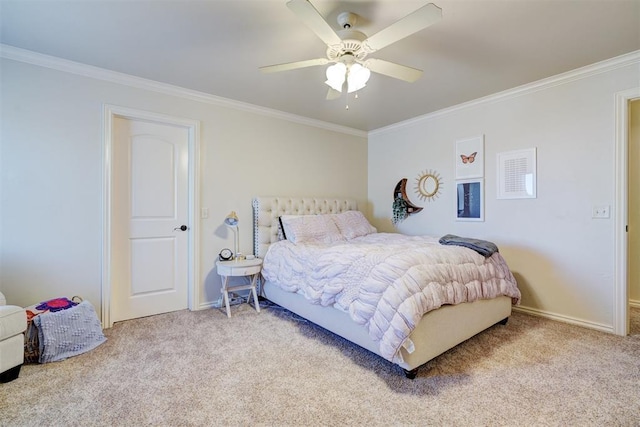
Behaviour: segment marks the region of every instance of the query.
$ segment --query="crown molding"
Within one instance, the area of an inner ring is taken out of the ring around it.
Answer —
[[[590,77],[599,74],[636,64],[640,64],[640,50],[622,55],[573,70],[510,89],[430,113],[370,131],[368,135],[371,136],[385,133],[407,127],[418,123],[463,110],[481,105],[518,97]]]
[[[420,116],[367,132],[361,130],[322,121],[205,93],[109,70],[23,49],[0,43],[0,57],[91,78],[195,101],[238,110],[350,135],[364,138],[389,132],[472,107],[525,95],[635,64],[640,64],[640,50],[626,54],[510,89]]]
[[[163,94],[222,107],[230,108],[269,117],[359,137],[367,138],[368,132],[330,123],[251,104],[155,81],[68,60],[23,49],[0,43],[0,57],[7,59],[52,69],[77,75]]]

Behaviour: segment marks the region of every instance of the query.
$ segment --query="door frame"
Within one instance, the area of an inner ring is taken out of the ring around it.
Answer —
[[[614,266],[615,271],[614,278],[613,332],[618,335],[626,336],[629,331],[628,302],[628,235],[626,229],[628,222],[628,167],[629,123],[629,102],[640,98],[640,87],[615,93],[615,208],[614,227],[615,231]]]
[[[112,287],[111,275],[112,221],[111,217],[113,192],[112,187],[113,165],[113,133],[114,117],[120,117],[132,120],[144,120],[158,123],[184,127],[188,128],[188,222],[189,226],[188,237],[188,284],[188,309],[193,310],[199,306],[200,296],[196,285],[200,283],[199,252],[199,217],[196,213],[200,211],[199,186],[200,172],[199,168],[200,122],[193,120],[119,106],[103,104],[103,213],[102,278],[101,291],[102,295],[101,310],[101,320],[103,328],[109,328],[113,325],[111,313]]]

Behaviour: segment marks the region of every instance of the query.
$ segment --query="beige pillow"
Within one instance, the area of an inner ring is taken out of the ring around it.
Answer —
[[[314,215],[292,216],[282,215],[280,219],[286,239],[294,243],[331,243],[344,240],[336,224],[330,215]]]
[[[349,240],[358,237],[364,236],[372,233],[376,233],[377,229],[371,225],[361,212],[356,210],[352,210],[341,213],[332,215],[335,222],[340,232],[345,239]]]

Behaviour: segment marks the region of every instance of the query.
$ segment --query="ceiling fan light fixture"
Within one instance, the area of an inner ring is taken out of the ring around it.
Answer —
[[[357,91],[365,87],[370,77],[370,70],[367,68],[357,63],[350,65],[347,78],[347,82],[348,86],[347,92],[350,93]]]
[[[346,64],[339,62],[335,64],[328,67],[326,71],[326,75],[327,79],[325,83],[333,89],[340,92],[342,91],[342,87],[345,81],[347,69]]]
[[[310,0],[287,0],[287,7],[327,45],[326,57],[260,67],[261,72],[286,71],[320,65],[333,64],[326,69],[326,84],[331,88],[328,92],[327,99],[336,99],[340,97],[346,81],[348,94],[366,87],[371,71],[408,82],[414,82],[422,76],[423,71],[377,58],[367,58],[367,56],[432,25],[442,19],[442,9],[432,3],[423,6],[369,37],[353,27],[360,20],[356,14],[349,12],[344,12],[338,15],[338,24],[342,29],[337,33],[312,4]]]

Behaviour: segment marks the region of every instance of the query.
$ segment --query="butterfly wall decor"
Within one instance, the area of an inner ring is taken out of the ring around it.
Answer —
[[[473,152],[473,153],[467,156],[463,154],[460,155],[461,159],[463,164],[472,163],[473,163],[477,154],[477,152]]]
[[[479,178],[484,177],[484,134],[479,136],[457,140],[455,147],[455,164],[456,180],[462,179]]]

